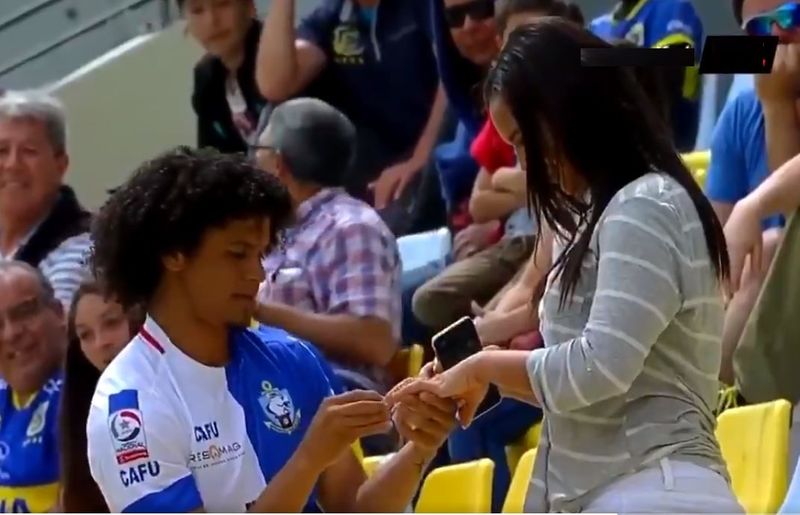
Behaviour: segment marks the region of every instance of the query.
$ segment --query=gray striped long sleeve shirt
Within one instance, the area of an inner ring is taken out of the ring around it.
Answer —
[[[545,347],[531,352],[527,364],[531,385],[545,412],[545,422],[525,511],[580,511],[591,494],[616,479],[666,457],[689,461],[727,474],[714,433],[715,419],[713,413],[721,351],[721,334],[724,310],[720,291],[707,250],[703,229],[695,208],[686,190],[668,176],[651,173],[624,187],[609,203],[594,231],[574,296],[559,310],[560,280],[552,276],[540,307]]]

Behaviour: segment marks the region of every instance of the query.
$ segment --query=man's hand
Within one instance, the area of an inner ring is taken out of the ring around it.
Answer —
[[[391,430],[392,426],[390,408],[379,393],[371,391],[356,390],[339,395],[326,398],[321,404],[299,448],[306,460],[321,471],[336,462],[345,451],[349,451],[351,444],[362,437],[385,433]]]
[[[756,205],[746,198],[735,205],[724,227],[724,231],[729,253],[730,265],[731,294],[735,293],[740,287],[745,264],[749,256],[750,269],[754,271],[761,271],[762,261],[762,254],[763,232],[760,213]]]
[[[484,224],[479,224],[473,223],[464,229],[455,236],[453,246],[453,255],[456,261],[469,257],[490,246],[491,238],[500,225],[499,221],[495,220]]]
[[[472,421],[479,405],[485,397],[489,386],[478,378],[476,372],[479,357],[478,353],[462,361],[446,371],[438,372],[436,361],[425,366],[419,377],[407,379],[393,388],[386,396],[387,402],[393,406],[397,406],[407,401],[409,397],[419,396],[423,393],[427,392],[441,399],[451,399],[456,403],[457,407],[456,417],[463,427],[467,427]]]
[[[455,415],[457,407],[454,401],[440,398],[428,392],[423,392],[418,395],[411,395],[406,397],[394,406],[393,419],[398,432],[405,441],[414,443],[423,460],[431,459],[446,440],[456,423]]]
[[[374,193],[374,207],[377,209],[382,209],[389,205],[392,201],[399,199],[407,186],[421,169],[422,165],[413,160],[409,160],[389,167],[384,170],[376,181],[369,185]]]
[[[790,103],[793,107],[800,91],[800,45],[793,43],[788,44],[779,44],[776,51],[772,70],[770,74],[760,74],[755,76],[755,87],[759,98],[764,104],[777,103]]]

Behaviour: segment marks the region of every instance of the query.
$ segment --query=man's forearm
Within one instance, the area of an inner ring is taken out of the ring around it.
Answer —
[[[433,458],[432,454],[422,451],[413,443],[409,442],[386,462],[382,464],[368,480],[362,485],[357,494],[356,511],[370,513],[400,513],[404,512],[415,494],[425,470]]]
[[[481,190],[483,191],[474,192],[470,199],[469,206],[470,215],[476,223],[485,223],[494,220],[501,219],[507,216],[517,209],[521,207],[519,200],[516,196],[510,193],[491,190]]]
[[[790,159],[800,152],[800,123],[798,123],[797,111],[794,99],[789,101],[764,103],[763,107],[765,119],[765,133],[767,145],[767,152],[769,171],[774,172]]]
[[[742,201],[750,203],[755,206],[761,218],[765,218],[780,213],[787,215],[794,213],[800,206],[800,154],[794,156],[772,174],[755,190]]]
[[[440,84],[437,89],[433,105],[427,121],[422,133],[415,147],[412,158],[421,167],[425,165],[435,146],[442,125],[447,104],[446,96],[443,88]]]
[[[388,322],[374,318],[361,318],[345,314],[326,314],[309,312],[283,304],[266,302],[257,307],[255,317],[258,321],[267,325],[279,327],[296,336],[315,344],[327,355],[340,356],[360,362],[383,366],[390,361],[396,350]]]
[[[299,449],[292,457],[270,481],[254,503],[248,508],[248,512],[259,513],[298,513],[302,512],[322,471],[315,463]]]
[[[294,20],[295,16],[295,0],[274,0],[271,5],[263,27],[258,53],[256,71],[256,77],[259,88],[263,96],[269,100],[274,101],[281,100],[292,87],[299,72],[295,42]]]

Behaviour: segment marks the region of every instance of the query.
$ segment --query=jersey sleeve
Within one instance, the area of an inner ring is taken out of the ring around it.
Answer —
[[[96,394],[87,423],[88,457],[92,476],[100,488],[112,513],[188,512],[201,509],[203,504],[193,476],[189,468],[190,443],[185,436],[191,432],[181,431],[182,426],[167,402],[154,394],[138,390],[120,390],[106,396]]]

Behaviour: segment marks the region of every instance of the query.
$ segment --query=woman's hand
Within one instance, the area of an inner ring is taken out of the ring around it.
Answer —
[[[736,204],[724,228],[730,261],[731,293],[735,293],[740,287],[743,271],[749,256],[750,269],[756,271],[761,270],[762,262],[763,233],[760,214],[757,206],[746,198]]]
[[[495,311],[490,311],[481,316],[474,319],[475,328],[483,346],[507,342],[513,337],[517,335],[513,333],[513,327],[508,323],[503,313],[499,313]]]
[[[480,380],[476,372],[477,372],[481,352],[470,357],[448,370],[428,378],[422,377],[402,382],[387,395],[387,401],[391,404],[402,402],[404,397],[418,395],[427,392],[441,398],[447,398],[455,400],[458,406],[457,418],[463,427],[467,427],[472,421],[477,409],[487,393],[488,384]],[[435,369],[433,364],[426,373],[429,373]]]

